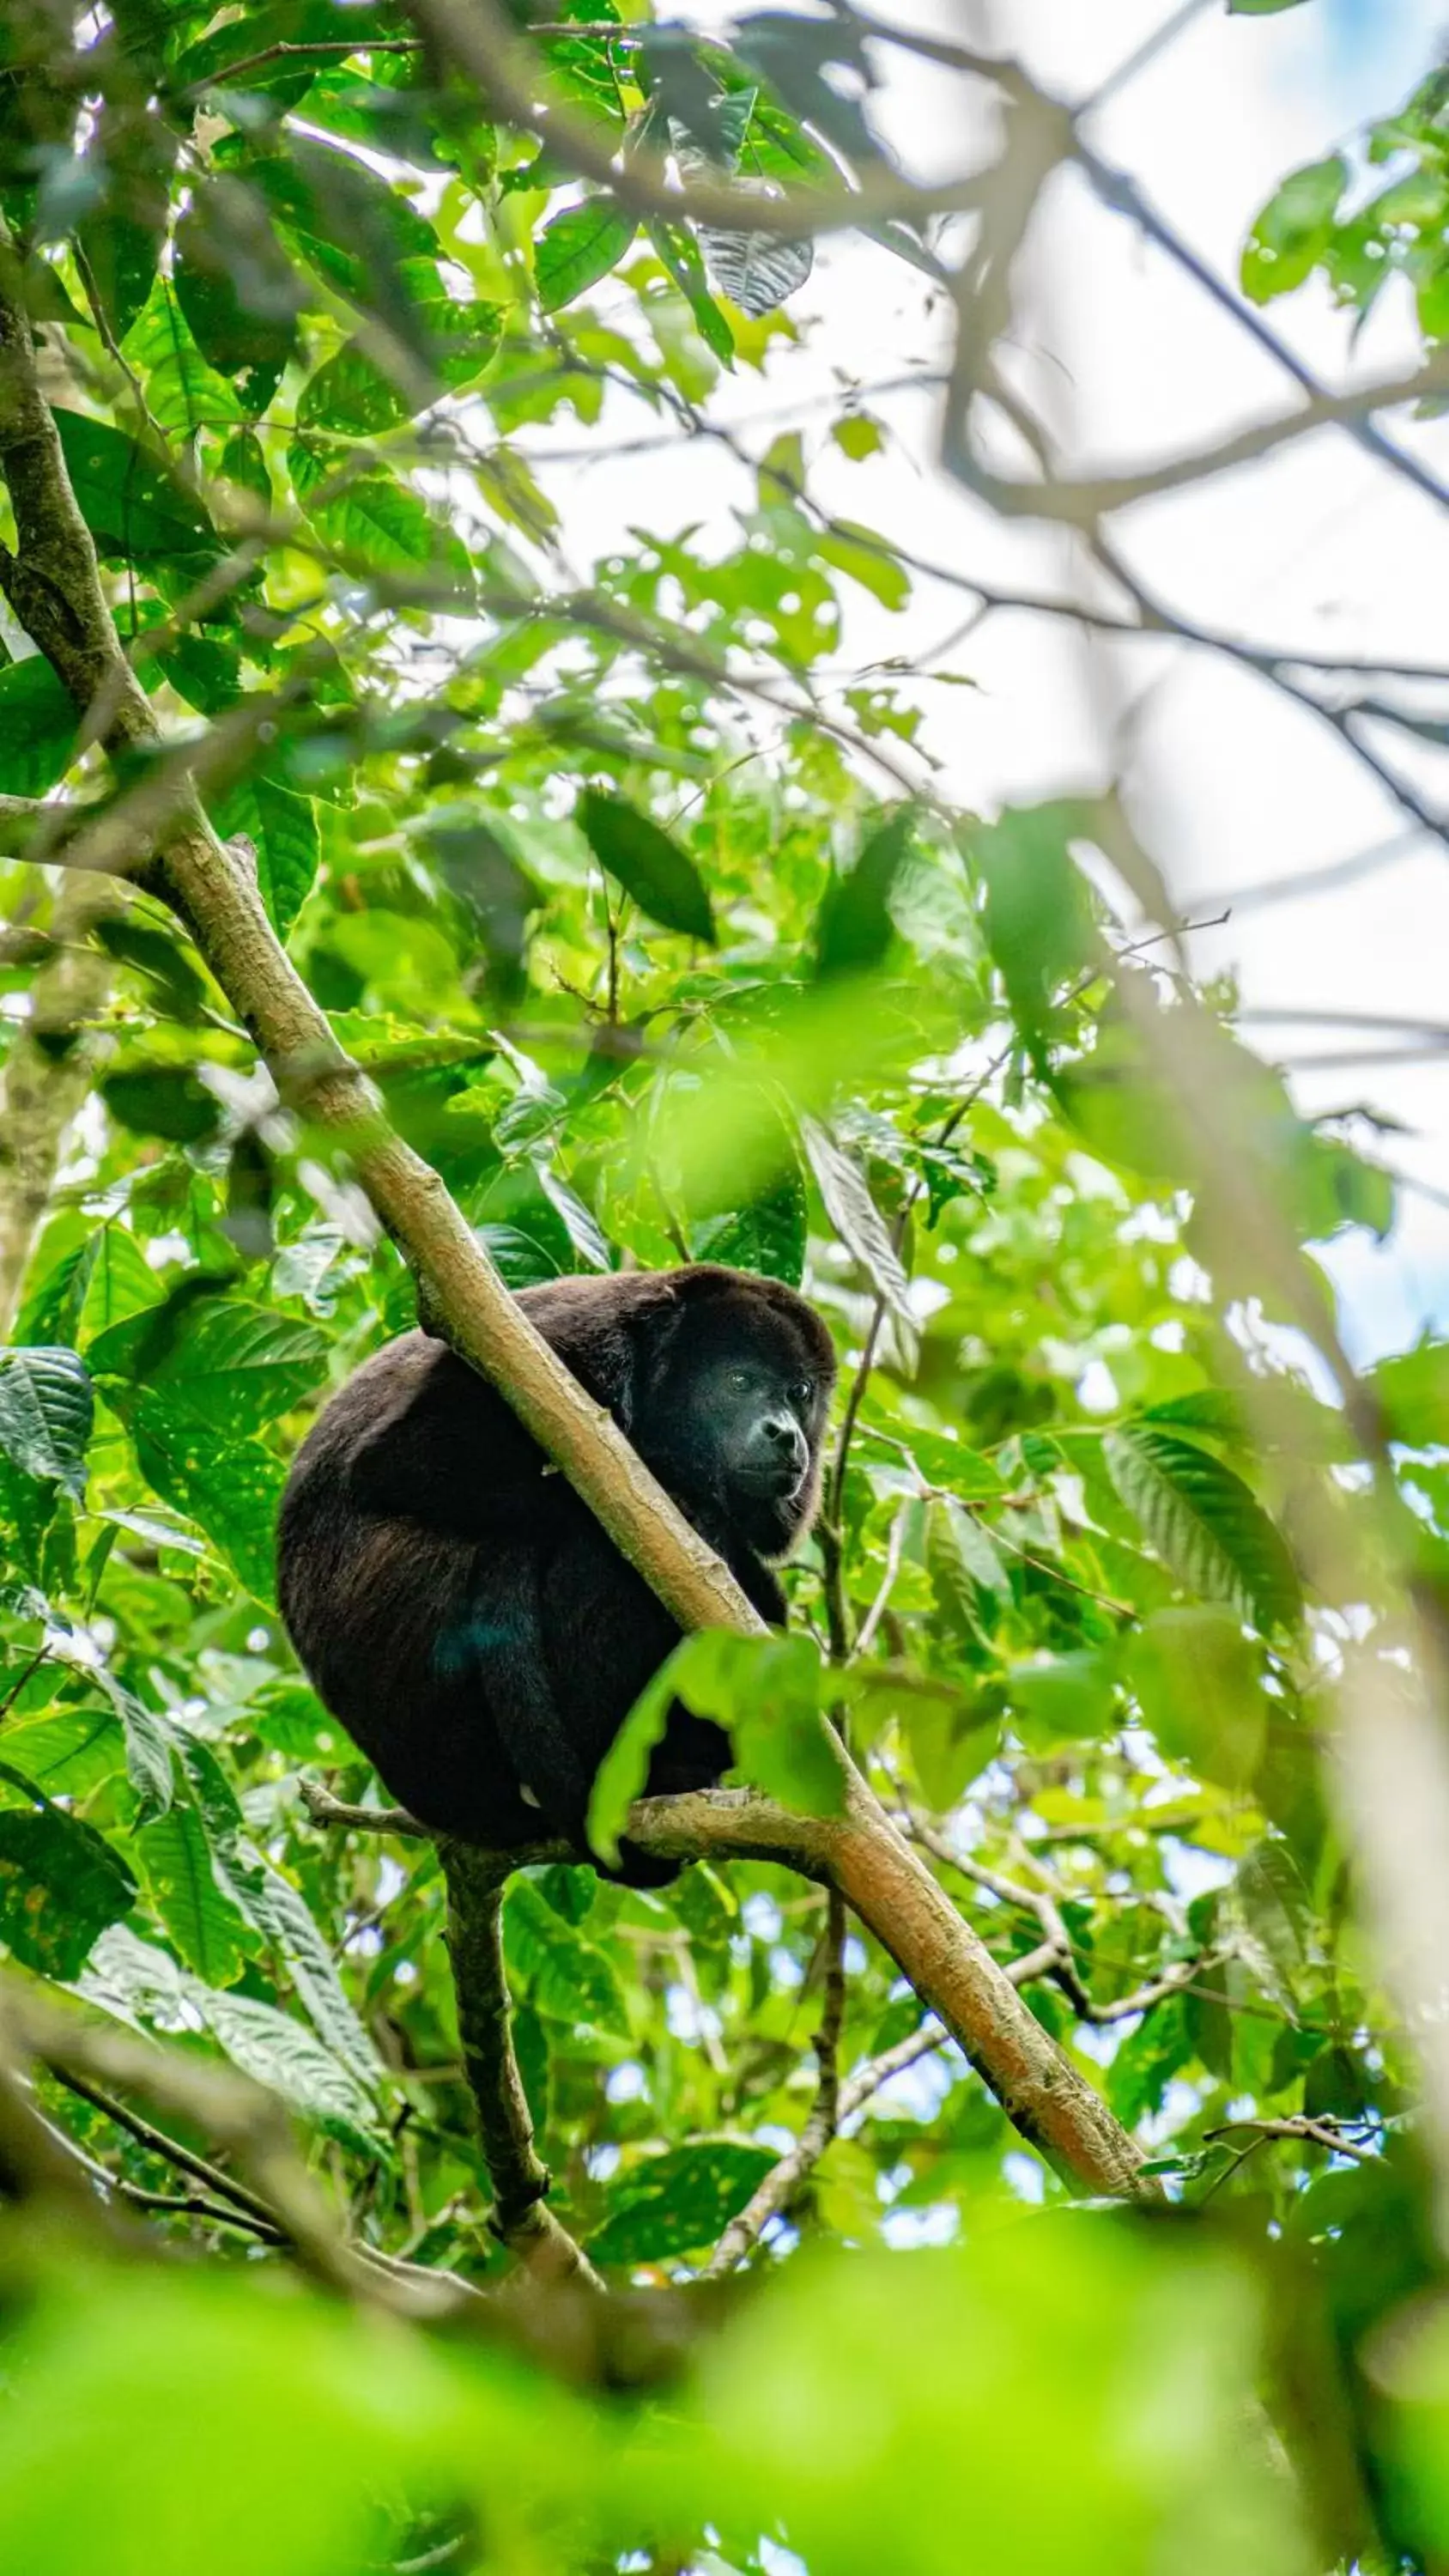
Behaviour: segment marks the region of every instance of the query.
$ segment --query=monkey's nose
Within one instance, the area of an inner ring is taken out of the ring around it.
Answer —
[[[808,1456],[806,1444],[798,1423],[787,1412],[764,1417],[761,1428],[781,1467],[788,1466],[794,1474],[802,1473]]]

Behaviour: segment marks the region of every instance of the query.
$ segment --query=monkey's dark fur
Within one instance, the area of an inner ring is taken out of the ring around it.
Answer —
[[[432,1828],[487,1848],[513,1849],[554,1828],[588,1858],[585,1821],[593,1777],[626,1713],[680,1634],[667,1612],[493,1389],[444,1344],[415,1330],[375,1354],[329,1403],[298,1454],[284,1496],[279,1537],[281,1610],[300,1658],[320,1696],[375,1765],[390,1793]],[[828,1331],[809,1305],[780,1283],[708,1264],[673,1271],[559,1279],[520,1294],[530,1320],[615,1421],[769,1622],[784,1623],[785,1601],[770,1568],[809,1526],[818,1504],[820,1443],[835,1367]],[[727,1736],[677,1703],[648,1770],[650,1795],[714,1785],[731,1759]],[[674,1874],[625,1844],[620,1875],[644,1885]]]

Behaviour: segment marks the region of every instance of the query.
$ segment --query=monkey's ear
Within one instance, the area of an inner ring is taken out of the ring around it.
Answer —
[[[601,1319],[579,1370],[626,1434],[632,1432],[644,1398],[662,1370],[664,1358],[681,1318],[681,1302],[671,1280],[659,1275],[636,1274],[628,1281],[632,1293]]]

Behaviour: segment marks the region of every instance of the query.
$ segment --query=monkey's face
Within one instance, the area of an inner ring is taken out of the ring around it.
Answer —
[[[813,1515],[818,1493],[818,1461],[829,1389],[808,1349],[783,1318],[767,1315],[747,1331],[736,1312],[722,1331],[681,1332],[636,1437],[642,1452],[679,1498],[713,1506],[752,1550],[765,1557],[784,1555]]]

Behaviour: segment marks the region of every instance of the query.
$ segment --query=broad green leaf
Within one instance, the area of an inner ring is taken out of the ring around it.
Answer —
[[[1117,1491],[1139,1519],[1148,1538],[1185,1586],[1205,1599],[1226,1602],[1266,1633],[1296,1628],[1302,1617],[1302,1594],[1294,1563],[1277,1529],[1242,1480],[1207,1451],[1144,1423],[1134,1423],[1108,1435],[1104,1453]]]
[[[965,1639],[993,1627],[1003,1605],[1012,1599],[1011,1577],[987,1527],[964,1504],[949,1496],[929,1503],[927,1515],[926,1558],[938,1611],[948,1630]]]
[[[1063,1740],[1098,1740],[1111,1731],[1115,1721],[1115,1697],[1111,1669],[1099,1654],[1080,1651],[1017,1664],[1010,1669],[1009,1684],[1013,1703],[1024,1719],[1028,1747],[1036,1750]]]
[[[995,1756],[1002,1737],[1001,1692],[969,1695],[951,1687],[886,1672],[877,1680],[866,1669],[858,1697],[852,1697],[852,1724],[860,1728],[863,1741],[871,1742],[887,1719],[899,1725],[909,1747],[911,1762],[927,1807],[942,1816],[955,1807],[965,1790]]]
[[[631,1803],[644,1793],[651,1755],[663,1737],[675,1694],[672,1663],[667,1663],[647,1685],[626,1716],[596,1771],[587,1816],[587,1834],[590,1845],[611,1868],[618,1865],[620,1839]]]
[[[1384,1361],[1368,1373],[1367,1382],[1380,1407],[1385,1435],[1393,1443],[1416,1450],[1449,1446],[1449,1343],[1424,1343],[1414,1350]]]
[[[280,938],[285,940],[313,884],[319,860],[319,834],[313,801],[261,772],[237,783],[211,805],[212,820],[223,839],[242,834],[256,851],[258,877],[264,903]]]
[[[383,468],[375,466],[341,479],[351,452],[343,447],[327,451],[314,442],[297,439],[288,448],[288,466],[300,502],[323,540],[338,551],[356,573],[414,570],[426,565],[466,586],[470,578],[467,554],[458,539],[436,522],[424,501]]]
[[[1221,1610],[1187,1608],[1156,1611],[1127,1648],[1126,1672],[1147,1724],[1168,1757],[1186,1762],[1200,1778],[1241,1789],[1252,1780],[1265,1749],[1268,1709],[1261,1687],[1261,1657],[1235,1620]]]
[[[773,1277],[798,1288],[804,1275],[808,1230],[808,1197],[799,1164],[793,1153],[779,1180],[735,1210],[707,1218],[690,1227],[691,1257]]]
[[[609,197],[595,197],[554,217],[540,236],[535,250],[535,276],[540,305],[546,314],[557,311],[598,282],[618,265],[635,238],[638,219],[623,212]]]
[[[886,543],[855,523],[836,519],[816,537],[816,550],[820,559],[851,578],[894,613],[904,610],[912,594],[911,574]]]
[[[89,1824],[52,1806],[37,1811],[0,1810],[0,1938],[20,1963],[54,1979],[76,1976],[98,1934],[128,1912],[136,1897],[136,1881],[123,1855]]]
[[[532,1881],[516,1878],[509,1887],[504,1909],[505,1946],[510,1970],[524,1981],[534,2006],[544,2017],[572,2027],[582,2022],[602,2032],[628,2036],[629,2011],[616,1970],[604,1952],[581,1938],[574,1927],[562,1920]]]
[[[58,407],[54,414],[72,487],[103,562],[144,562],[169,558],[183,558],[197,573],[221,552],[220,541],[201,504],[164,465],[133,440],[105,422]]]
[[[817,977],[824,979],[844,973],[869,972],[882,962],[896,933],[888,905],[895,882],[910,851],[914,817],[910,808],[902,808],[870,835],[850,871],[832,876],[817,917],[815,936]]]
[[[217,1098],[188,1067],[171,1064],[137,1062],[102,1076],[97,1087],[112,1117],[123,1126],[143,1135],[159,1136],[178,1143],[196,1143],[208,1139],[220,1125],[221,1111]]]
[[[986,884],[985,929],[1017,1026],[1033,1052],[1040,1054],[1055,991],[1089,962],[1093,953],[1093,926],[1089,891],[1071,856],[1070,842],[1091,830],[1089,809],[1068,800],[1007,812],[996,825],[976,827],[969,848]]]
[[[188,440],[202,428],[219,428],[241,423],[247,415],[230,383],[207,364],[188,325],[175,288],[168,279],[158,278],[144,309],[128,333],[121,352],[128,365],[143,378],[149,412],[163,432]]]
[[[743,1635],[725,1630],[707,1630],[683,1639],[665,1667],[673,1693],[698,1715],[713,1719],[730,1733],[737,1766],[764,1792],[807,1812],[826,1815],[840,1813],[844,1796],[843,1778],[822,1713],[828,1686],[818,1647],[810,1636]]]
[[[123,1730],[127,1776],[138,1800],[138,1823],[168,1811],[174,1795],[173,1729],[168,1719],[146,1705],[111,1673],[104,1669],[96,1673],[97,1685],[104,1691]]]
[[[113,1328],[89,1347],[88,1360],[94,1375],[139,1378],[152,1392],[164,1392],[168,1407],[222,1433],[244,1436],[255,1433],[316,1390],[325,1372],[328,1343],[316,1326],[284,1313],[228,1298],[215,1297],[186,1306],[164,1320],[145,1312]]]
[[[246,1909],[249,1919],[272,1939],[285,1961],[300,1998],[325,2046],[365,2085],[375,2085],[382,2072],[376,2050],[341,1981],[329,1947],[301,1893],[279,1870],[258,1858],[248,1880]]]
[[[729,2223],[744,2207],[777,2160],[769,2150],[726,2140],[706,2140],[676,2148],[633,2165],[615,2189],[608,2218],[587,2242],[591,2260],[610,2267],[662,2261],[713,2247]]]
[[[196,1805],[177,1801],[163,1814],[142,1827],[135,1839],[155,1912],[181,1958],[211,1988],[226,1986],[240,1976],[248,1956],[259,1948],[258,1938],[234,1902],[218,1882],[204,1821]]]
[[[297,342],[296,286],[279,251],[259,257],[256,241],[231,235],[227,218],[232,214],[244,220],[252,201],[228,199],[231,181],[201,190],[176,229],[172,285],[184,322],[206,365],[233,385],[240,407],[249,418],[261,417],[271,403]],[[223,458],[222,471],[238,478]]]
[[[0,1351],[0,1448],[22,1471],[39,1478],[58,1481],[79,1498],[85,1491],[85,1459],[94,1423],[94,1398],[89,1371],[74,1350],[56,1347],[21,1347]]]
[[[590,787],[579,800],[578,823],[601,867],[614,877],[649,919],[668,929],[715,946],[717,937],[709,896],[692,859],[666,831],[622,797]]]
[[[51,1799],[83,1796],[102,1781],[116,1777],[126,1766],[125,1738],[115,1711],[107,1706],[91,1705],[53,1709],[35,1718],[18,1720],[12,1715],[6,1722],[4,1736],[6,1759]]]
[[[1335,213],[1349,180],[1348,163],[1337,154],[1290,174],[1257,217],[1241,259],[1241,280],[1245,294],[1261,304],[1300,285],[1319,261],[1331,237]]]
[[[195,1997],[213,2033],[235,2065],[281,2096],[330,2136],[369,2161],[384,2143],[374,2102],[351,2069],[301,2023],[270,2004],[233,1990],[222,1990]]]
[[[71,696],[43,656],[35,654],[0,669],[0,793],[40,797],[61,778],[70,761],[76,742],[78,718]]]
[[[286,1474],[281,1460],[257,1441],[210,1431],[166,1393],[141,1390],[129,1393],[120,1409],[134,1438],[141,1472],[157,1494],[200,1527],[257,1600],[271,1602],[275,1580],[275,1523]]]

